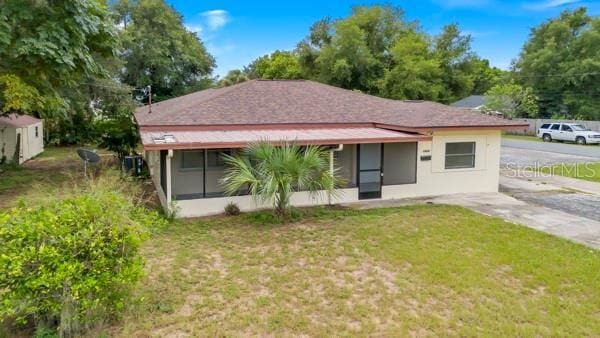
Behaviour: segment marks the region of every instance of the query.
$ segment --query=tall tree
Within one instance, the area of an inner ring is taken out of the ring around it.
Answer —
[[[108,76],[107,72],[97,61],[98,57],[109,57],[113,55],[117,44],[116,33],[106,3],[100,0],[58,0],[54,1],[18,0],[4,0],[0,8],[0,73],[4,74],[3,82],[0,86],[0,115],[13,112],[30,113],[48,118],[60,115],[68,117],[73,100],[68,95],[89,78]],[[15,97],[15,90],[22,90],[22,96],[33,95],[37,104],[18,107],[7,102],[9,96]]]
[[[444,88],[442,76],[443,72],[439,61],[431,49],[429,39],[425,34],[415,32],[411,32],[396,40],[390,51],[393,62],[391,69],[387,70],[381,82],[381,95],[387,97],[397,99],[417,99],[438,100],[443,96]]]
[[[470,47],[471,39],[470,35],[463,35],[457,24],[451,24],[444,27],[441,33],[435,38],[434,45],[436,56],[439,61],[444,74],[443,81],[445,87],[444,94],[440,99],[441,102],[450,103],[467,96],[471,94],[475,83],[475,78],[471,75],[475,72],[475,67],[476,58]]]
[[[321,81],[346,88],[357,89],[374,94],[378,94],[378,87],[380,79],[392,63],[392,57],[389,52],[395,40],[414,28],[414,25],[405,21],[401,9],[390,6],[375,5],[370,7],[364,6],[354,7],[350,17],[333,21],[326,18],[312,25],[309,37],[300,43],[297,48],[303,69],[310,70],[314,69],[313,77]]]
[[[219,79],[218,86],[220,87],[224,87],[232,85],[246,81],[249,79],[247,75],[241,70],[237,69],[233,69],[235,70],[231,70],[226,74],[227,75],[220,80]]]
[[[504,116],[512,118],[516,117],[535,118],[538,116],[538,107],[536,97],[535,97],[531,88],[521,86],[515,83],[497,84],[485,93],[487,100],[485,109],[489,111],[496,111],[502,113]]]
[[[207,51],[204,45],[198,36],[185,28],[180,14],[162,0],[140,0],[136,2],[121,0],[115,6],[118,24],[123,27],[121,34],[123,45],[121,56],[125,62],[122,77],[123,82],[135,87],[144,87],[151,85],[157,100],[184,94],[207,86],[211,81],[207,79],[215,66],[215,60]]]
[[[515,64],[516,77],[522,84],[532,87],[534,92],[539,98],[540,109],[543,116],[566,115],[570,117],[592,119],[600,119],[600,17],[593,17],[588,15],[584,7],[573,11],[563,11],[559,17],[552,19],[532,29],[529,40],[525,44],[519,57]]]
[[[250,78],[273,79],[298,79],[303,78],[303,76],[298,58],[293,52],[285,51],[276,51],[271,54],[262,56],[258,58],[249,65],[245,70]]]

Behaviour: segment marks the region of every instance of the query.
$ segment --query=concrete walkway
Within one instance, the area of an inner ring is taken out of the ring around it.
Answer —
[[[418,199],[410,199],[366,201],[348,204],[348,206],[361,209],[366,208],[376,208],[428,203],[456,205],[468,208],[486,215],[498,217],[516,224],[521,224],[537,230],[572,240],[600,250],[600,222],[580,216],[519,200],[503,193],[474,193],[472,194],[457,194]]]

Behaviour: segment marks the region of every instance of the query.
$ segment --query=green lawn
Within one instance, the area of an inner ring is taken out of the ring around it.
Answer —
[[[319,208],[303,209],[304,217],[299,221],[287,224],[275,224],[268,213],[254,213],[237,216],[174,221],[148,241],[143,248],[147,275],[140,283],[122,318],[89,332],[89,336],[145,337],[182,336],[286,336],[297,335],[320,336],[448,336],[600,336],[600,252],[556,237],[457,207],[438,205],[417,205],[407,207],[367,210],[354,210]],[[55,149],[32,161],[25,168],[5,170],[12,180],[30,180],[26,187],[5,190],[0,196],[11,202],[21,197],[33,198],[44,193],[59,196],[66,185],[77,184],[82,178],[80,164],[68,165],[73,149]],[[56,179],[59,172],[65,179]]]
[[[543,141],[542,139],[535,136],[524,135],[504,134],[501,136],[506,139],[511,139],[529,141],[540,142],[544,142]]]
[[[564,176],[574,178],[581,179],[594,182],[600,182],[600,162],[593,163],[565,164],[551,166],[553,167],[543,167],[539,170],[545,173],[550,173],[554,175]]]
[[[353,211],[313,209],[303,221],[286,225],[262,224],[264,213],[176,222],[145,245],[148,277],[142,282],[137,296],[144,300],[129,310],[121,322],[105,328],[104,333],[121,337],[142,336],[283,336],[298,335],[321,336],[397,336],[420,335],[447,336],[600,336],[600,252],[555,237],[456,207],[437,205],[420,205],[400,208]]]

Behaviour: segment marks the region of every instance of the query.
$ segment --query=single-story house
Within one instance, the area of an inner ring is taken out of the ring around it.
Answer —
[[[464,98],[451,104],[451,106],[456,107],[465,108],[475,110],[480,110],[484,108],[487,102],[487,100],[485,96],[481,95],[471,95],[469,96]]]
[[[0,163],[5,162],[11,162],[16,161],[19,165],[44,151],[43,132],[43,121],[34,117],[27,115],[11,114],[0,118]]]
[[[470,192],[493,192],[498,191],[501,130],[524,130],[528,125],[433,102],[390,100],[306,80],[253,80],[227,87],[205,90],[138,108],[135,114],[148,166],[164,208],[174,207],[180,217],[192,217],[221,213],[228,202],[235,202],[243,211],[271,206],[256,204],[250,195],[224,196],[219,181],[225,171],[221,154],[234,152],[254,141],[269,140],[274,142],[291,141],[304,145],[321,145],[330,149],[330,157],[347,183],[337,198],[329,202],[326,195],[315,199],[305,192],[295,192],[291,203],[297,206],[354,202],[366,199],[388,199]]]
[[[464,108],[488,114],[489,115],[503,116],[503,112],[493,111],[485,109],[488,101],[488,97],[481,95],[472,95],[450,104],[453,107]]]

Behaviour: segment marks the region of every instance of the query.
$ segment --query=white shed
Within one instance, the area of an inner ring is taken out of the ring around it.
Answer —
[[[43,121],[28,115],[23,115],[11,114],[10,116],[0,117],[0,163],[5,162],[11,162],[17,160],[19,165],[44,151],[43,132]]]

